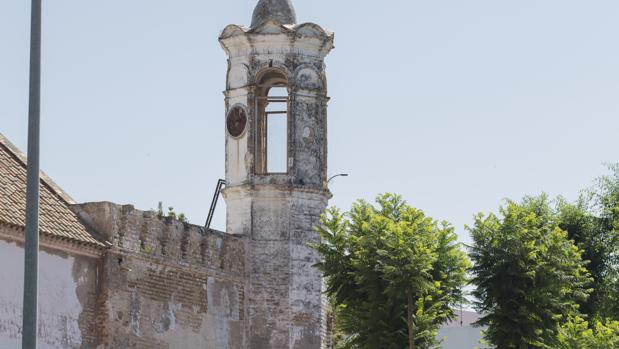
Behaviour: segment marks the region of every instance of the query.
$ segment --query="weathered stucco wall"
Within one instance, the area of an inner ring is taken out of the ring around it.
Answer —
[[[323,349],[328,345],[322,287],[322,275],[314,266],[321,258],[308,244],[320,240],[314,229],[331,196],[327,183],[327,109],[328,99],[324,59],[333,47],[333,34],[312,23],[285,26],[275,20],[266,20],[252,28],[230,25],[221,33],[220,42],[229,59],[225,109],[240,107],[248,113],[244,133],[237,135],[228,131],[226,139],[226,188],[223,192],[227,207],[227,233],[248,237],[248,319],[247,326],[249,349]],[[287,167],[284,173],[268,173],[268,132],[266,127],[268,116],[264,102],[268,89],[285,83],[288,92],[286,117],[287,121]]]
[[[39,259],[39,334],[40,348],[94,348],[96,340],[96,330],[94,323],[96,302],[98,266],[96,259],[74,255],[42,247]],[[21,243],[2,238],[0,240],[0,348],[21,348],[22,309],[23,295],[23,269],[24,251]],[[10,229],[0,225],[0,234],[4,236],[16,233]]]
[[[102,277],[103,291],[100,296],[103,301],[98,322],[101,348],[189,348],[222,349],[245,348],[245,290],[246,286],[245,263],[246,240],[175,221],[157,217],[154,213],[135,210],[132,206],[121,206],[108,203],[90,203],[73,207],[85,222],[114,244],[105,258],[104,269]]]

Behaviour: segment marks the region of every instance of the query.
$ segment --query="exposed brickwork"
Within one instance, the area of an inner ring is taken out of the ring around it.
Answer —
[[[102,272],[102,266],[99,260],[78,256],[74,259],[72,274],[77,283],[75,292],[82,307],[82,311],[78,317],[78,321],[82,339],[81,348],[93,348],[98,342],[99,334],[99,330],[96,325],[96,320],[97,316],[99,291],[98,287],[99,283],[96,277]]]
[[[100,295],[107,300],[100,303],[100,319],[100,348],[240,348],[245,348],[245,261],[246,239],[236,237],[167,219],[157,217],[154,213],[136,210],[131,206],[120,206],[109,203],[90,203],[75,206],[74,209],[85,222],[112,242],[113,246],[105,257],[104,272],[101,281],[105,292]]]

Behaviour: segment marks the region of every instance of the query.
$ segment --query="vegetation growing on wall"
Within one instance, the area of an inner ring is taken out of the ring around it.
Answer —
[[[158,217],[161,219],[164,218],[172,219],[173,220],[177,220],[181,222],[186,223],[188,222],[188,219],[184,213],[181,213],[177,214],[174,209],[174,207],[168,207],[167,213],[164,212],[163,203],[163,202],[159,201],[158,204],[156,212]]]

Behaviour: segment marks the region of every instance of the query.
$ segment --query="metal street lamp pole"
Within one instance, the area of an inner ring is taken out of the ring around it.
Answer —
[[[41,24],[42,0],[32,0],[31,17],[30,69],[29,96],[28,148],[27,155],[27,191],[26,214],[25,251],[24,285],[23,316],[22,349],[37,349],[38,309],[38,264],[39,242],[39,159],[40,117],[41,47]]]
[[[330,177],[327,182],[328,183],[332,181],[334,179],[338,177],[347,177],[350,175],[346,173],[341,173],[343,174],[338,174]]]

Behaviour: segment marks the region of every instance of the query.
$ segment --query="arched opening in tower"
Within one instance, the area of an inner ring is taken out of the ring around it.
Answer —
[[[288,130],[289,126],[288,107],[289,100],[288,83],[286,76],[278,70],[270,69],[261,74],[258,81],[257,106],[257,132],[257,174],[276,174],[280,173],[284,174],[288,172],[288,152],[289,134]]]

